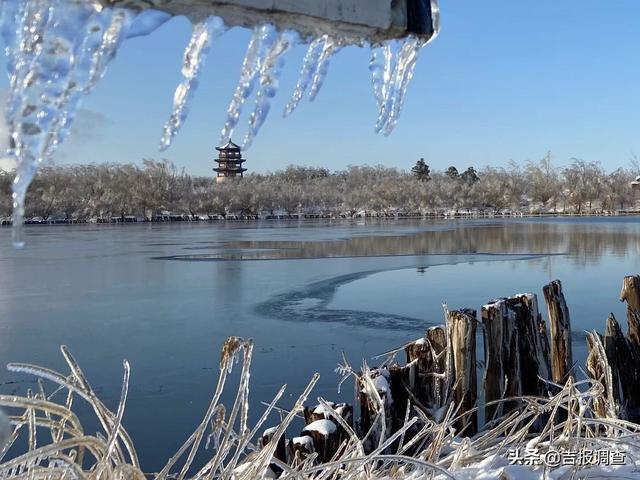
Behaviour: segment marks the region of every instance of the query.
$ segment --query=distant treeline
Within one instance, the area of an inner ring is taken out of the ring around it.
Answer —
[[[568,167],[556,167],[548,154],[541,160],[520,165],[513,163],[506,168],[494,167],[458,169],[451,167],[445,171],[432,171],[421,158],[410,172],[382,166],[350,166],[343,170],[332,172],[324,168],[290,166],[283,170],[265,174],[252,173],[242,178],[216,184],[213,178],[192,176],[168,161],[143,160],[142,164],[60,165],[44,165],[29,190],[27,201],[27,217],[76,219],[80,220],[132,216],[149,219],[164,211],[178,214],[222,216],[233,215],[261,215],[279,213],[338,216],[411,214],[428,215],[456,212],[494,214],[506,213],[564,212],[583,213],[634,209],[635,201],[631,184],[639,172],[635,165],[606,173],[599,163],[574,159]],[[0,217],[9,217],[11,209],[10,191],[13,173],[0,171]]]

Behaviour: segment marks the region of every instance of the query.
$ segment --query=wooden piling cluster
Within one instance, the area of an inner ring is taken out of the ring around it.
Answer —
[[[310,407],[305,407],[303,412],[305,425],[298,436],[287,440],[284,435],[280,437],[273,457],[281,462],[294,466],[302,464],[311,455],[316,455],[316,461],[322,463],[329,462],[339,451],[340,446],[349,438],[346,429],[353,429],[353,408],[351,404],[327,402],[325,406],[321,404]],[[264,431],[260,440],[260,446],[263,448],[272,441],[276,428],[272,427]],[[272,463],[271,468],[276,473],[280,470],[276,463]]]
[[[356,381],[357,421],[354,422],[354,408],[349,404],[326,403],[303,409],[305,425],[298,436],[288,441],[280,439],[273,457],[294,466],[314,455],[317,461],[328,463],[354,434],[358,436],[366,453],[373,451],[404,426],[409,418],[418,417],[419,421],[401,435],[405,445],[426,421],[442,422],[447,417],[460,436],[471,436],[478,432],[481,418],[487,423],[519,410],[524,397],[547,397],[554,393],[575,375],[571,343],[571,319],[560,281],[556,280],[542,287],[550,328],[541,316],[536,294],[520,294],[490,301],[481,308],[479,317],[474,309],[445,310],[446,325],[429,328],[423,337],[404,346],[377,368],[364,367]],[[602,384],[602,395],[594,400],[595,414],[602,417],[623,417],[640,424],[640,276],[629,276],[624,279],[620,300],[626,302],[628,330],[625,335],[612,313],[607,320],[604,335],[593,331],[587,334],[588,355],[586,369],[588,376]],[[482,332],[484,347],[484,362],[478,361],[476,343],[479,328]],[[266,430],[260,443],[263,447],[270,442],[272,431]],[[477,374],[479,367],[484,370],[481,386]],[[403,353],[404,363],[395,360],[398,353]],[[542,423],[533,423],[530,429],[539,429]],[[549,417],[540,416],[540,422]]]
[[[640,423],[640,276],[626,276],[624,280],[619,299],[627,303],[627,332],[625,336],[619,323],[612,312],[606,320],[604,335],[598,336],[594,333],[588,339],[588,348],[587,371],[592,378],[601,381],[605,387],[605,399],[613,405],[605,409],[605,402],[601,402],[598,413],[604,417],[613,415],[625,418],[635,423]]]

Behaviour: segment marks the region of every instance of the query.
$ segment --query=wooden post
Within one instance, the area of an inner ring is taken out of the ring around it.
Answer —
[[[551,379],[551,370],[549,356],[549,342],[546,332],[546,328],[538,309],[538,303],[536,294],[521,294],[509,298],[509,305],[515,313],[518,336],[521,374],[522,394],[534,396],[547,396],[548,388],[545,380]]]
[[[629,308],[635,311],[640,311],[640,275],[636,275],[634,276],[628,276],[624,278],[623,285],[620,296],[620,301],[626,301]]]
[[[450,346],[453,351],[453,368],[454,376],[453,383],[454,387],[453,398],[455,404],[460,406],[459,415],[476,407],[477,397],[476,345],[476,333],[477,311],[469,310],[453,311],[449,312],[449,324]],[[457,426],[467,436],[473,436],[477,431],[477,412],[465,417]]]
[[[611,368],[610,368],[601,336],[596,332],[589,332],[587,336],[588,355],[586,363],[586,368],[590,377],[602,384],[604,391],[601,395],[594,399],[594,410],[597,417],[602,418],[617,418],[617,411],[615,407],[615,400],[613,392],[613,384]]]
[[[357,393],[360,406],[360,420],[358,423],[358,431],[362,438],[367,434],[376,421],[378,422],[377,429],[379,432],[382,427],[380,423],[380,406],[371,390],[371,383],[366,381],[362,374],[357,381]],[[391,433],[393,424],[392,419],[393,417],[392,412],[393,400],[391,386],[391,372],[385,367],[374,369],[370,369],[369,375],[375,389],[383,404],[385,420],[385,437]],[[374,428],[374,435],[370,435],[364,443],[365,451],[369,452],[378,446],[379,434],[375,434]]]
[[[311,407],[304,407],[303,412],[305,420],[305,424],[308,425],[316,421],[325,419],[330,420],[337,424],[340,444],[344,440],[348,439],[348,434],[335,420],[333,416],[324,405],[319,404]],[[328,406],[352,428],[353,428],[353,408],[351,404],[343,403],[326,402]]]
[[[635,349],[640,351],[640,276],[628,276],[624,278],[620,298],[621,301],[626,301],[627,305],[628,337]]]
[[[628,276],[624,278],[620,298],[621,301],[626,301],[627,305],[627,321],[628,325],[627,340],[629,352],[629,363],[626,367],[625,370],[630,382],[627,394],[628,396],[627,412],[630,420],[640,424],[640,276]]]
[[[613,314],[610,314],[606,322],[604,337],[603,342],[608,362],[611,368],[613,392],[614,397],[619,405],[624,406],[626,397],[625,392],[626,388],[622,383],[621,370],[630,368],[628,356],[628,346],[619,324]]]
[[[284,463],[287,463],[287,454],[286,441],[285,434],[282,434],[279,439],[274,453],[274,457]],[[260,444],[262,448],[266,447],[272,440],[273,436],[278,428],[276,427],[272,427],[264,431],[260,440]],[[281,470],[276,465],[272,465],[271,469],[277,470]]]
[[[315,451],[318,453],[318,461],[321,463],[329,462],[337,452],[340,445],[338,426],[332,420],[321,419],[313,422],[305,427],[302,431],[302,436],[308,436],[312,438]]]
[[[481,308],[481,313],[484,330],[485,375],[484,376],[485,402],[490,402],[508,397],[522,396],[520,365],[519,345],[514,313],[509,307],[507,299],[499,299],[485,305]],[[518,401],[499,404],[487,405],[485,409],[485,416],[486,422],[499,417],[518,407]]]
[[[314,442],[312,437],[308,435],[301,435],[303,436],[293,438],[289,443],[288,448],[290,463],[290,465],[295,466],[299,464],[309,455],[315,452]]]
[[[442,326],[437,326],[428,329],[426,333],[427,340],[432,352],[432,363],[430,371],[427,374],[427,381],[425,386],[427,389],[427,404],[432,408],[436,409],[443,406],[443,403],[448,393],[444,391],[446,380],[440,376],[431,374],[445,374],[447,357],[448,352],[446,352],[447,340],[446,329]]]
[[[412,363],[413,375],[409,380],[413,388],[413,393],[420,404],[429,409],[434,410],[441,407],[447,392],[443,392],[446,380],[433,374],[445,374],[446,362],[446,351],[447,340],[445,328],[441,326],[436,326],[428,329],[424,337],[408,345],[405,349],[408,364]]]
[[[564,384],[573,365],[572,349],[571,342],[571,325],[569,312],[563,292],[560,280],[556,280],[543,287],[543,291],[548,312],[551,330],[551,363],[552,377],[553,381],[560,384]]]

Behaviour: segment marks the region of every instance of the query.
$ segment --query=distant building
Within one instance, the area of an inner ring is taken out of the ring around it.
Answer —
[[[241,148],[230,140],[225,144],[216,148],[220,154],[215,161],[218,165],[213,170],[217,173],[216,181],[219,183],[230,177],[243,177],[243,173],[248,169],[242,167],[242,164],[246,161],[242,157]]]

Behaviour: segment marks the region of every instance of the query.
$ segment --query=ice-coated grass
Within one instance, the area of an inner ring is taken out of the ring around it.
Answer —
[[[453,426],[460,417],[452,403],[443,410],[441,421],[433,421],[418,408],[408,409],[404,426],[393,434],[386,428],[383,401],[378,397],[380,412],[374,421],[379,436],[375,446],[366,448],[363,441],[326,401],[318,399],[323,411],[346,433],[344,443],[330,462],[319,464],[315,453],[291,466],[273,458],[278,439],[287,432],[290,439],[300,433],[286,430],[301,411],[319,377],[313,377],[289,412],[276,407],[286,388],[282,388],[254,426],[248,426],[249,382],[253,343],[233,336],[225,342],[222,350],[219,379],[209,406],[198,426],[160,472],[145,474],[133,444],[122,423],[127,398],[130,368],[128,362],[123,361],[123,378],[120,402],[115,412],[110,411],[96,395],[84,373],[68,350],[62,346],[62,353],[70,371],[65,374],[29,364],[9,364],[9,370],[37,376],[39,388],[22,396],[0,395],[0,406],[10,415],[0,418],[0,479],[29,479],[206,479],[244,480],[275,477],[271,465],[279,467],[282,479],[364,479],[368,480],[407,479],[560,479],[593,477],[602,478],[638,478],[636,458],[640,452],[640,426],[615,418],[616,406],[609,404],[606,356],[592,359],[604,373],[601,380],[568,381],[555,395],[547,398],[521,397],[522,409],[490,422],[471,438],[463,437]],[[517,447],[547,450],[615,449],[627,453],[626,466],[564,467],[543,469],[509,464],[507,451]],[[78,402],[88,402],[103,430],[93,435],[87,434],[74,410]],[[234,402],[226,407],[219,402],[235,363],[242,369]],[[268,417],[277,412],[283,420],[272,432],[272,441],[260,449],[257,441]],[[357,373],[346,361],[337,370],[347,377],[357,376],[366,384],[374,384],[367,366]],[[203,465],[194,465],[196,454],[208,446],[209,457]],[[530,427],[540,419],[544,426],[539,433],[531,433]],[[591,334],[597,352],[602,349],[601,341],[597,334]],[[21,453],[14,446],[24,441],[28,451]],[[45,384],[54,386],[50,394],[45,389]],[[607,412],[599,417],[596,411]]]

